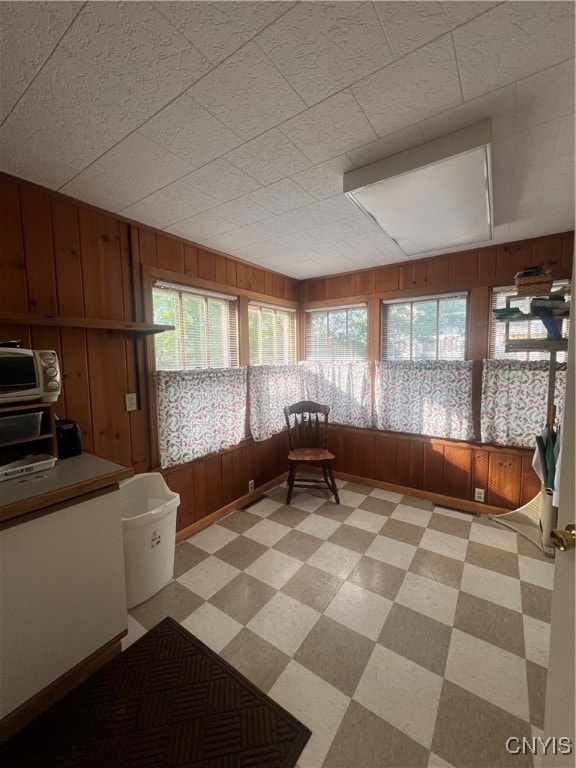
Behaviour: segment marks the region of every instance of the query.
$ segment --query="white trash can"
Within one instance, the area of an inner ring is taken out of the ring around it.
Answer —
[[[128,609],[133,608],[153,596],[172,580],[174,567],[176,519],[176,511],[180,501],[180,495],[171,491],[160,473],[143,473],[121,482],[119,486],[121,515],[122,521],[127,601]]]

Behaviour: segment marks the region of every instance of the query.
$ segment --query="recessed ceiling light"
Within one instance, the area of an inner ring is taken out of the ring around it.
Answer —
[[[490,121],[486,121],[344,174],[344,193],[360,207],[409,258],[444,249],[452,249],[492,240],[493,235],[491,177]]]

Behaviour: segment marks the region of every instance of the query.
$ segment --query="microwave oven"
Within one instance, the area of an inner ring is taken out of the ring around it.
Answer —
[[[61,381],[59,363],[56,352],[51,350],[35,350],[12,347],[0,347],[0,404],[15,403],[37,400],[44,402],[55,402],[59,397],[61,390]]]

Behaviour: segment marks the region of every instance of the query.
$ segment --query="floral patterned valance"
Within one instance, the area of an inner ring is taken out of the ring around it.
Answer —
[[[484,360],[483,367],[481,417],[481,437],[483,442],[522,447],[533,447],[535,443],[535,436],[541,433],[546,424],[547,413],[548,382],[550,365],[548,361]],[[555,379],[555,401],[557,408],[557,418],[561,422],[566,378],[566,364],[558,364]]]
[[[376,363],[375,390],[375,427],[379,429],[464,440],[474,440],[472,412],[472,361],[384,361]]]
[[[301,365],[281,365],[249,366],[250,405],[250,427],[253,438],[257,441],[265,440],[282,430],[285,426],[283,408],[287,405],[305,399],[304,371]]]
[[[301,364],[305,371],[306,399],[331,406],[329,421],[333,423],[363,428],[372,427],[372,414],[370,390],[370,364],[366,361],[340,361],[329,362],[306,362]]]
[[[182,371],[158,371],[157,378],[161,466],[165,468],[184,463],[216,451],[224,450],[241,441],[245,435],[247,388],[247,368],[223,368]]]

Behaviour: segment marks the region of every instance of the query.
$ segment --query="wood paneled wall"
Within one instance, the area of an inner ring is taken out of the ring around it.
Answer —
[[[370,301],[374,317],[380,298],[471,289],[471,354],[478,360],[486,355],[489,285],[509,283],[516,271],[529,264],[548,262],[558,277],[568,277],[571,268],[573,232],[359,272],[349,275],[308,280],[301,283],[165,234],[0,173],[0,311],[53,316],[145,321],[147,304],[141,271],[144,266],[218,285],[229,292],[241,291],[309,306],[337,303],[359,297]],[[142,472],[156,468],[154,452],[156,425],[150,415],[149,351],[146,340],[125,332],[68,327],[27,326],[0,322],[0,339],[21,338],[24,346],[57,349],[63,370],[63,393],[56,407],[57,416],[76,420],[82,427],[84,449]],[[535,494],[535,480],[529,465],[529,453],[377,432],[333,427],[330,434],[339,470],[373,480],[467,499],[475,486],[487,488],[489,505],[511,508]],[[181,495],[177,529],[181,530],[246,494],[249,480],[258,488],[285,471],[287,445],[284,433],[258,444],[248,438],[235,448],[164,472],[171,487]],[[140,392],[140,410],[126,413],[124,395],[129,392]],[[378,350],[377,331],[370,336],[373,357]]]

